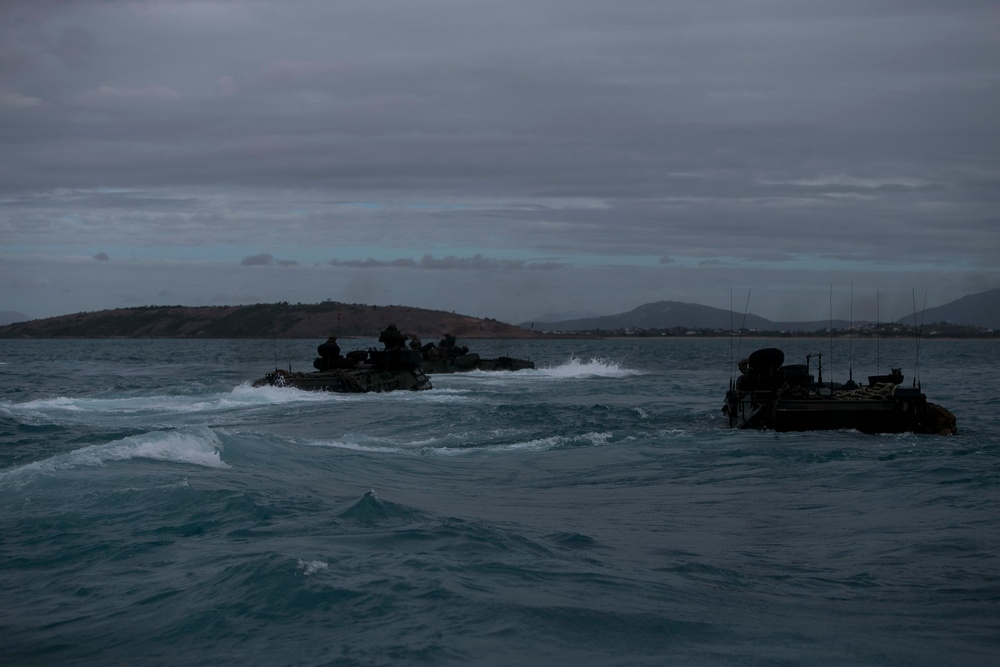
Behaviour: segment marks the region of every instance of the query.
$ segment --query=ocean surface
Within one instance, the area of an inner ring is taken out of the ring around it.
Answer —
[[[318,341],[0,340],[0,665],[1000,665],[1000,424],[997,389],[1000,349],[998,341],[654,339],[650,340],[460,341],[486,357],[503,354],[535,360],[535,371],[434,375],[432,391],[342,396],[249,385],[275,366],[309,371]],[[825,378],[839,381],[901,366],[908,386],[916,369],[928,398],[957,414],[957,436],[865,435],[851,431],[791,434],[733,431],[720,411],[737,356],[777,344],[791,364],[822,352]],[[377,345],[374,340],[341,340],[344,351]]]

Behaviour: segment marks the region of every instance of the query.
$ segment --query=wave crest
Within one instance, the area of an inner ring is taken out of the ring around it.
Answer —
[[[109,462],[143,459],[189,464],[213,468],[229,468],[230,466],[221,460],[222,443],[216,434],[206,426],[184,431],[158,431],[129,437],[103,444],[92,445],[0,472],[0,482],[23,481],[38,475],[48,475],[59,471],[96,466],[102,466]]]

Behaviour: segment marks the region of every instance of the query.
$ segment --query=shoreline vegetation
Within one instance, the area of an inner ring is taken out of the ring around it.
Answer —
[[[423,340],[435,340],[446,332],[462,339],[689,338],[726,338],[737,336],[752,338],[860,338],[1000,339],[1000,330],[941,322],[916,326],[897,322],[859,323],[852,327],[831,327],[816,323],[814,329],[779,330],[719,327],[621,327],[565,331],[546,329],[549,325],[540,322],[528,328],[488,318],[478,318],[449,312],[402,306],[383,306],[329,302],[317,304],[280,303],[239,306],[147,306],[78,313],[0,326],[0,339],[62,338],[67,339],[109,338],[250,339],[313,339],[336,335],[343,338],[375,338],[392,322],[402,331]]]

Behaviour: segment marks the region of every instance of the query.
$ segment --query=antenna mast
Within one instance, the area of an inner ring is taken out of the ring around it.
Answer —
[[[734,323],[733,300],[733,289],[731,286],[730,293],[730,370],[731,374],[730,379],[730,390],[734,390],[735,372],[735,364],[733,342],[733,327]]]
[[[880,295],[878,287],[876,293],[877,300],[876,317],[876,341],[877,359],[876,368],[878,373],[881,374],[880,357]]]
[[[829,299],[830,339],[830,360],[828,364],[830,370],[829,374],[830,378],[831,390],[832,392],[832,363],[834,348],[833,309],[832,301],[833,293],[833,286],[831,283]]]
[[[737,347],[737,359],[740,353],[742,342],[743,332],[745,328],[745,323],[747,315],[748,310],[751,291],[748,289],[747,299],[742,321],[739,339],[739,343]]]
[[[853,320],[853,282],[851,285],[850,312],[849,337],[849,377],[848,384],[853,388],[854,384],[853,377],[853,327],[854,329]]]
[[[918,389],[921,385],[919,373],[920,373],[919,357],[920,349],[920,343],[922,335],[922,330],[927,298],[927,291],[926,288],[921,312],[920,323],[918,327],[916,324],[915,293],[914,296],[914,307],[915,333],[916,338],[915,345],[915,351],[916,355],[914,371],[914,378],[913,383]]]

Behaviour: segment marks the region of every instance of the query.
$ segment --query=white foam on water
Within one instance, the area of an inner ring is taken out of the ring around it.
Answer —
[[[325,562],[317,560],[308,561],[308,562],[298,559],[298,566],[306,577],[328,569],[329,565]]]
[[[480,453],[538,452],[558,449],[569,446],[598,446],[606,444],[613,435],[609,432],[592,432],[575,436],[554,436],[494,444],[488,442],[473,442],[460,435],[450,434],[441,437],[405,442],[393,441],[387,438],[365,438],[355,441],[345,439],[333,441],[318,441],[306,444],[309,446],[325,447],[355,451],[388,454],[404,454],[417,456],[428,455],[445,456],[449,457],[473,455]],[[496,433],[497,438],[505,434]]]
[[[595,377],[616,378],[643,375],[645,371],[627,368],[618,362],[600,358],[591,358],[588,362],[572,356],[565,362],[556,366],[549,366],[534,370],[534,372],[545,377],[558,378],[580,378]]]
[[[440,403],[475,402],[482,399],[475,393],[476,387],[494,384],[506,385],[534,378],[615,377],[637,374],[616,364],[597,360],[585,363],[573,358],[567,364],[542,370],[504,371],[480,371],[442,376],[442,385],[457,379],[458,386],[442,386],[426,391],[401,391],[359,394],[301,390],[290,387],[254,387],[245,382],[228,391],[205,395],[175,394],[119,397],[57,396],[21,402],[0,401],[0,413],[9,414],[26,423],[39,424],[67,422],[78,423],[92,417],[133,417],[151,414],[197,415],[259,407],[305,404],[368,403],[378,402],[397,403]],[[465,383],[459,376],[468,377]]]
[[[612,433],[604,433],[593,432],[576,436],[554,436],[515,443],[489,446],[485,448],[489,451],[543,451],[559,449],[565,446],[582,442],[587,446],[597,446],[606,444],[611,437]]]
[[[205,426],[191,429],[174,431],[157,431],[129,437],[103,444],[92,445],[0,472],[0,483],[8,483],[40,475],[52,474],[58,471],[105,465],[109,462],[144,459],[187,464],[213,468],[229,468],[230,466],[221,460],[222,443],[214,432]]]
[[[157,395],[133,397],[73,397],[61,396],[21,402],[0,402],[0,412],[14,415],[25,422],[38,424],[65,421],[77,422],[85,421],[90,417],[130,417],[147,414],[154,414],[161,417],[165,414],[186,415],[221,412],[249,408],[291,404],[326,403],[357,400],[359,395],[304,391],[291,388],[253,388],[245,383],[227,392],[222,392],[206,396],[172,395]]]
[[[388,445],[384,446],[354,442],[337,440],[339,441],[321,441],[306,443],[307,446],[324,447],[363,452],[388,453],[407,453],[407,449],[396,446]]]

